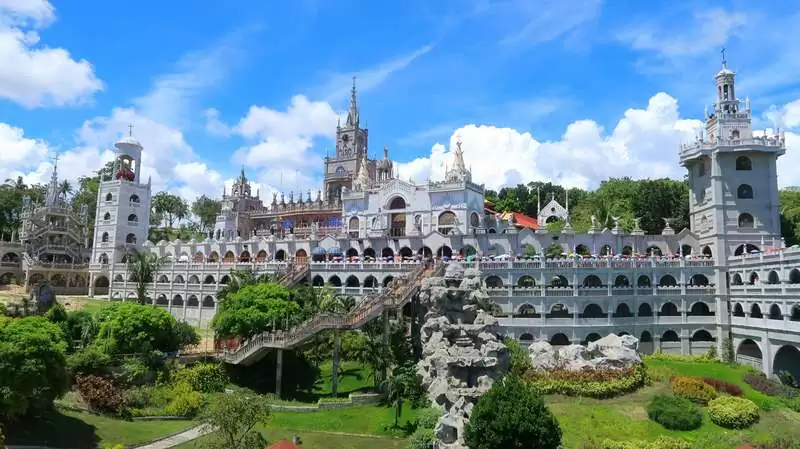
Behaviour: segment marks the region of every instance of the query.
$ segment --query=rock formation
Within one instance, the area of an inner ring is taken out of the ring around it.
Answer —
[[[443,277],[428,278],[423,282],[420,293],[420,303],[428,308],[422,330],[423,354],[417,368],[432,404],[444,412],[435,429],[436,439],[436,449],[466,449],[463,437],[465,427],[477,398],[488,390],[508,370],[508,356],[507,349],[498,336],[500,330],[497,320],[482,309],[489,301],[488,295],[482,290],[480,271],[473,269],[465,269],[460,264],[451,263],[447,268]]]
[[[643,363],[637,351],[638,345],[638,339],[630,335],[618,336],[614,334],[609,335],[590,343],[586,346],[576,344],[564,346],[552,346],[548,341],[535,341],[529,347],[529,354],[533,369],[541,370],[564,369],[574,371],[586,369],[622,369]]]

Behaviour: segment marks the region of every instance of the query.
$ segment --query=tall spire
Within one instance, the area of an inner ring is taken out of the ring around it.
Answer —
[[[46,196],[46,202],[48,206],[53,206],[57,202],[59,193],[59,187],[57,170],[57,166],[59,158],[58,153],[53,158],[53,169],[50,182],[47,187]]]
[[[466,169],[465,163],[463,157],[462,143],[459,137],[456,143],[453,152],[453,169],[460,171],[465,171]]]
[[[353,79],[353,83],[351,91],[350,104],[348,115],[346,123],[346,126],[351,127],[359,127],[359,112],[357,102],[356,78],[354,75]]]

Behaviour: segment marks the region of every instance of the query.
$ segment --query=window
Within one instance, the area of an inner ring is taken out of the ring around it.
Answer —
[[[735,164],[737,172],[738,171],[748,171],[752,170],[752,164],[751,160],[747,157],[743,156],[741,156],[736,159],[736,164]]]
[[[441,214],[438,218],[438,232],[446,235],[456,227],[457,219],[455,213],[448,211]]]
[[[136,214],[130,214],[128,217],[128,222],[134,223],[138,223],[138,218]]]
[[[751,186],[746,184],[743,184],[738,187],[737,192],[737,197],[740,199],[752,199],[753,197],[753,190]]]
[[[135,234],[131,233],[126,236],[126,243],[131,244],[136,244],[137,240]]]
[[[740,136],[739,130],[733,130],[731,133],[731,140],[739,140]]]
[[[401,197],[396,197],[391,200],[391,201],[388,209],[393,210],[398,209],[402,209],[406,208],[406,204],[405,200]]]
[[[107,195],[105,197],[105,201],[107,202],[111,202],[113,199],[113,195],[111,193],[107,193]]]
[[[108,212],[106,212],[103,217],[104,221],[109,221],[111,218],[111,214]]]
[[[104,232],[102,235],[101,241],[105,243],[109,241],[109,236],[108,232]]]
[[[738,226],[741,228],[745,228],[750,229],[754,228],[754,219],[752,215],[748,213],[741,213],[738,218]]]
[[[139,197],[135,194],[132,194],[130,197],[129,202],[132,203],[137,203],[137,205],[140,201]]]
[[[358,238],[359,236],[359,219],[356,217],[351,217],[349,221],[348,227],[349,229],[349,236],[352,238]]]

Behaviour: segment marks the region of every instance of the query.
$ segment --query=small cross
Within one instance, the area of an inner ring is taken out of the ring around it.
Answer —
[[[721,50],[722,60],[724,64],[726,61],[726,50],[728,50],[724,47],[723,46]]]
[[[53,158],[54,163],[54,167],[57,167],[57,164],[60,157],[59,154],[56,153],[54,157]]]
[[[132,136],[132,131],[134,126],[133,124],[129,124],[128,126],[129,130],[129,136]]]

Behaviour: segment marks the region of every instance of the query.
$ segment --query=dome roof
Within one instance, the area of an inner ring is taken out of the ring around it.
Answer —
[[[130,135],[126,135],[116,142],[115,145],[116,147],[125,146],[133,146],[141,148],[142,147],[139,141],[131,136]]]

